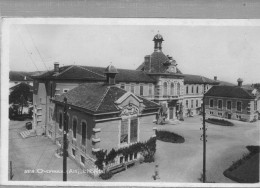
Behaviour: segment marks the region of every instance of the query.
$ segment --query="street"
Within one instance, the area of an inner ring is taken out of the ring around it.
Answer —
[[[199,128],[202,126],[201,115],[196,117],[187,118],[179,124],[173,125],[157,125],[158,129],[162,129],[171,131],[177,133],[185,138],[185,142],[181,144],[176,144],[157,141],[157,149],[155,157],[155,162],[151,163],[136,164],[135,166],[115,175],[108,181],[125,182],[177,182],[200,183],[199,179],[202,172],[202,142],[200,139],[202,132]],[[13,180],[28,181],[62,181],[62,174],[57,172],[58,170],[62,170],[62,158],[58,158],[54,155],[57,147],[50,139],[44,136],[27,138],[23,139],[19,134],[22,130],[26,130],[24,126],[25,122],[11,121],[9,135],[9,158],[13,163],[13,170],[14,176]],[[235,125],[232,127],[227,127],[209,124],[207,122],[207,150],[206,173],[208,182],[223,183],[236,183],[226,177],[222,174],[233,162],[241,158],[247,152],[246,145],[259,145],[259,122],[249,123],[244,122],[232,121]],[[72,173],[68,175],[68,181],[96,181],[84,173]],[[68,169],[72,169],[77,172],[81,172],[80,168],[68,157]],[[159,164],[159,174],[160,178],[156,181],[152,179],[154,172],[155,164]],[[37,170],[33,173],[24,170]],[[56,170],[54,174],[50,170]]]

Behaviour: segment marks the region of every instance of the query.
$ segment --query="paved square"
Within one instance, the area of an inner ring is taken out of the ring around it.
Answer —
[[[198,183],[202,172],[202,141],[199,140],[202,133],[200,129],[202,126],[201,116],[186,118],[185,121],[175,125],[157,125],[159,129],[169,130],[181,135],[185,138],[185,142],[181,144],[176,144],[157,141],[156,162],[152,163],[148,163],[138,164],[127,170],[114,175],[109,181],[117,181],[122,182],[126,181],[149,182],[154,182],[152,178],[154,172],[155,164],[159,164],[159,174],[160,178],[156,182],[177,182]],[[236,183],[222,175],[224,170],[228,168],[233,162],[241,158],[247,152],[246,145],[259,145],[259,122],[249,123],[233,121],[235,125],[232,127],[219,126],[206,123],[207,127],[207,181],[219,183]],[[45,169],[62,170],[62,159],[55,158],[54,154],[56,147],[54,143],[46,137],[35,137],[24,139],[19,135],[20,131],[24,130],[24,122],[10,122],[10,146],[9,159],[13,161],[14,169],[14,180],[45,180],[62,181],[62,174],[56,173],[40,173],[25,174],[23,170],[30,169]],[[68,181],[96,181],[85,174],[75,174],[68,174]],[[81,170],[72,160],[68,159],[68,169],[75,169],[79,171]]]

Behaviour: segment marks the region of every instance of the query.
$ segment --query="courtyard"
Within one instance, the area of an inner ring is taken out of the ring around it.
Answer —
[[[155,156],[155,162],[151,163],[136,164],[135,166],[115,175],[108,181],[115,182],[175,182],[200,183],[199,179],[202,172],[202,141],[199,139],[203,131],[199,129],[202,127],[201,116],[185,118],[185,121],[175,125],[155,125],[160,129],[171,131],[185,137],[185,142],[181,144],[168,143],[157,140],[157,148]],[[239,159],[249,151],[246,148],[247,145],[259,145],[259,122],[249,123],[244,122],[232,121],[235,125],[231,127],[218,126],[207,123],[207,159],[206,163],[207,177],[207,182],[224,183],[236,183],[226,177],[222,174],[233,162]],[[23,139],[18,133],[25,129],[24,126],[25,122],[11,121],[9,132],[9,158],[13,163],[13,170],[14,176],[13,180],[28,181],[32,181],[36,180],[41,181],[62,181],[62,174],[56,173],[23,173],[27,170],[34,169],[57,170],[62,170],[62,158],[58,159],[55,155],[56,145],[49,139],[43,136],[39,137],[34,137]],[[68,174],[68,181],[98,181],[81,172],[80,168],[70,159],[68,159],[68,169],[74,169],[77,173],[72,173]],[[155,164],[159,164],[159,174],[160,178],[155,181],[152,177],[154,174]],[[153,123],[151,126],[155,126]]]

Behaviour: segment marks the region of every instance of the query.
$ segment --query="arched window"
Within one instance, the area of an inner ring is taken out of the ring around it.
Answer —
[[[178,83],[177,86],[177,94],[179,97],[180,93],[180,83]]]
[[[77,120],[75,117],[73,120],[73,125],[72,129],[73,133],[73,138],[76,138],[77,124]]]
[[[63,124],[62,126],[62,124],[63,120],[62,122],[63,118],[61,111],[59,114],[59,129],[62,129]]]
[[[84,145],[85,147],[86,143],[86,133],[87,135],[86,130],[86,123],[84,122],[81,123],[82,135],[82,145]]]
[[[172,97],[174,94],[174,83],[171,83],[171,87],[170,94]]]
[[[167,96],[167,84],[168,83],[164,82],[163,87],[163,95],[166,96]]]
[[[194,93],[194,86],[192,84],[191,89],[191,93]]]

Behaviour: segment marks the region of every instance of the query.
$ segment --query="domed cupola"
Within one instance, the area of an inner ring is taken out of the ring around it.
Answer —
[[[157,52],[161,51],[162,49],[162,41],[164,41],[163,36],[162,38],[162,34],[161,36],[159,33],[155,35],[153,39],[154,43],[154,51]]]
[[[117,73],[118,75],[118,72],[116,68],[111,64],[106,68],[104,73],[106,74],[107,79],[107,83],[110,85],[115,85],[115,77]]]

